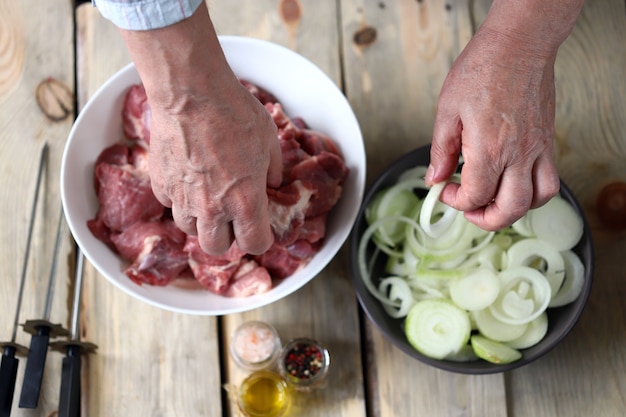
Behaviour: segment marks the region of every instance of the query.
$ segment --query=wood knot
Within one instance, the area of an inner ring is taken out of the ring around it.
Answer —
[[[598,194],[596,201],[596,208],[599,219],[605,226],[615,229],[621,229],[626,228],[626,183],[622,182],[613,182],[603,187]]]
[[[74,96],[67,86],[54,78],[49,77],[42,81],[36,88],[36,98],[39,106],[47,118],[55,122],[63,121],[69,116],[73,114],[74,108]]]
[[[368,46],[375,42],[377,37],[377,32],[375,28],[367,26],[363,28],[354,33],[353,39],[354,43],[359,46]]]
[[[282,0],[279,7],[280,14],[285,22],[289,25],[297,24],[301,18],[301,6],[297,0]]]

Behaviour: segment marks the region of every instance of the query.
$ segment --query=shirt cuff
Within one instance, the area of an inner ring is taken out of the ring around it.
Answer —
[[[150,30],[165,27],[181,21],[191,16],[204,0],[100,0],[92,0],[92,4],[97,7],[102,16],[121,29],[130,30]]]

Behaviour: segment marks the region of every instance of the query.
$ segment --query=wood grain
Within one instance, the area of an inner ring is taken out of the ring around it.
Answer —
[[[0,341],[10,340],[16,303],[18,285],[25,253],[28,226],[33,199],[39,158],[43,143],[47,141],[50,146],[49,161],[44,173],[36,220],[34,224],[31,253],[19,323],[42,317],[60,206],[58,174],[63,147],[73,119],[73,109],[66,119],[59,121],[49,120],[38,106],[34,91],[42,81],[53,78],[64,85],[73,93],[73,45],[72,9],[66,0],[51,0],[43,4],[35,0],[20,1],[0,0],[0,159],[0,240],[2,247],[0,254],[0,315]],[[47,357],[39,408],[33,411],[18,408],[26,359],[20,358],[12,416],[47,416],[57,408],[60,383],[61,356],[52,351]],[[66,227],[59,256],[54,300],[50,319],[67,327],[67,291],[70,277],[69,273],[71,244]],[[19,327],[17,333],[17,342],[27,347],[30,343],[30,336]]]
[[[464,2],[455,2],[455,6],[447,9],[444,1],[425,1],[371,2],[355,0],[341,1],[342,29],[342,45],[344,60],[346,93],[357,114],[364,133],[368,158],[368,177],[370,181],[380,173],[384,167],[403,154],[419,146],[430,143],[439,90],[455,57],[471,36],[471,25],[467,7],[463,7]],[[375,40],[370,43],[359,42],[360,36],[367,30],[375,34]]]
[[[209,11],[219,35],[237,35],[263,39],[280,44],[296,51],[306,57],[322,69],[332,79],[340,86],[341,80],[340,54],[337,47],[339,40],[337,10],[337,2],[328,0],[317,1],[305,0],[264,0],[256,1],[246,0],[230,3],[223,0],[208,0]]]
[[[18,23],[21,16],[18,12],[16,6],[10,2],[2,2],[0,5],[0,97],[7,95],[8,91],[18,85],[18,79],[23,69],[25,49],[24,40],[21,24]]]

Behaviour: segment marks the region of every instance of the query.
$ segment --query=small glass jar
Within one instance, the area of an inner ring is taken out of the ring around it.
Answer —
[[[281,340],[276,330],[269,324],[259,321],[250,321],[242,324],[236,329],[232,336],[230,346],[230,352],[233,359],[241,368],[252,371],[264,369],[272,367],[275,363],[281,351]]]
[[[242,383],[239,388],[239,405],[242,412],[248,417],[278,417],[283,416],[288,409],[291,402],[289,388],[285,380],[277,373],[265,370],[252,372]]]
[[[279,370],[281,375],[287,382],[291,386],[300,391],[307,391],[316,388],[322,388],[325,384],[325,380],[330,364],[330,356],[328,350],[321,345],[315,340],[307,338],[298,338],[290,341],[283,348],[279,362]]]

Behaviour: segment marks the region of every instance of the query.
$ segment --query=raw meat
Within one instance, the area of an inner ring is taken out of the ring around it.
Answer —
[[[150,141],[150,132],[151,112],[144,86],[140,84],[131,87],[126,95],[122,115],[124,132],[127,138],[133,140],[149,145]]]
[[[320,244],[320,240],[314,244],[303,239],[300,239],[289,245],[285,246],[276,243],[270,247],[270,249],[261,255],[256,256],[257,262],[265,267],[271,276],[278,279],[284,279],[296,272],[308,262],[315,254],[319,250]]]
[[[88,222],[88,226],[94,235],[100,238],[107,236],[112,232],[122,232],[136,222],[141,221],[157,221],[162,217],[165,209],[153,194],[147,169],[147,150],[137,144],[130,147],[122,145],[113,145],[102,152],[95,165],[94,178],[95,188],[100,205],[96,218]]]
[[[172,219],[164,219],[160,221],[138,221],[130,226],[120,233],[111,235],[111,240],[120,255],[124,258],[133,261],[132,265],[126,270],[126,275],[138,284],[144,283],[163,286],[168,284],[179,276],[183,271],[189,267],[188,254],[183,250],[187,235],[176,227]]]
[[[210,256],[201,250],[197,237],[187,235],[175,226],[170,211],[158,202],[151,191],[148,170],[148,154],[151,112],[145,91],[141,85],[133,86],[127,93],[122,114],[124,132],[128,142],[114,145],[102,151],[96,163],[94,174],[94,184],[100,207],[94,219],[88,221],[88,226],[94,235],[131,264],[124,273],[137,284],[167,285],[179,277],[193,276],[200,285],[213,293],[229,297],[246,297],[268,291],[280,280],[287,278],[307,264],[323,244],[328,215],[341,196],[343,184],[349,171],[337,146],[330,138],[309,128],[303,118],[289,118],[276,98],[269,92],[245,80],[239,81],[263,104],[276,124],[282,153],[283,181],[279,188],[268,188],[270,220],[275,239],[271,248],[262,255],[252,256],[241,251],[235,243],[222,256]]]
[[[229,250],[222,255],[218,256],[212,256],[205,253],[201,250],[197,237],[188,236],[184,249],[188,254],[189,264],[194,275],[201,285],[216,294],[223,294],[227,289],[231,279],[240,266],[245,255],[234,242]]]
[[[233,276],[228,286],[223,295],[230,297],[246,297],[267,292],[272,288],[272,279],[268,271],[265,267],[259,265],[256,261],[249,259],[244,259],[241,263],[235,274]]]

